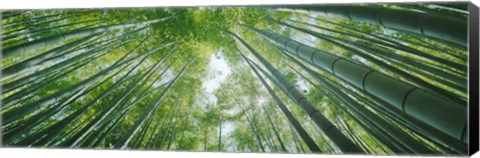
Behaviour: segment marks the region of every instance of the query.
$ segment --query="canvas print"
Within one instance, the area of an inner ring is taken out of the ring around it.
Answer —
[[[1,27],[2,66],[1,87],[1,141],[3,147],[46,148],[120,149],[176,151],[243,152],[341,154],[404,155],[467,155],[469,140],[467,116],[468,46],[467,26],[469,13],[466,2],[439,2],[435,3],[398,3],[280,5],[212,7],[208,6],[188,7],[103,8],[82,9],[8,10],[2,12]]]

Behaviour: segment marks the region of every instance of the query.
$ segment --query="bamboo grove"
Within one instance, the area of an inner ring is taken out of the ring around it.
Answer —
[[[467,104],[468,97],[467,90],[467,3],[314,5],[223,7],[42,10],[10,10],[1,13],[2,76],[1,81],[2,146],[14,147],[132,149],[190,151],[252,152],[351,154],[390,154],[465,155],[468,149]]]

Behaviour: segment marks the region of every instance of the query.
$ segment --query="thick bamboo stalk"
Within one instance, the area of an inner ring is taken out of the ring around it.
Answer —
[[[448,65],[448,67],[456,68],[457,70],[462,72],[466,72],[466,65],[453,61],[449,60],[444,57],[438,57],[419,50],[411,47],[406,46],[401,43],[389,40],[385,41],[386,39],[382,38],[382,40],[373,39],[353,34],[343,32],[312,24],[304,22],[293,20],[288,20],[293,22],[302,24],[327,31],[332,32],[362,40],[366,42],[373,43],[377,45],[380,45],[384,47],[402,51],[416,56],[422,57],[425,59],[431,60],[443,64]],[[413,62],[420,65],[424,67],[428,66],[419,61],[405,57],[401,57],[409,62]],[[343,39],[328,35],[319,32],[315,32],[316,34],[326,36],[340,40],[347,41]],[[275,22],[288,25],[289,24],[275,20]],[[400,57],[394,53],[382,53],[385,54],[391,54]],[[445,71],[445,69],[438,69],[437,71]],[[376,35],[372,37],[377,37]]]
[[[453,49],[448,47],[449,46],[441,46],[443,47],[434,46],[430,43],[419,37],[411,36],[415,39],[413,41],[407,38],[405,39],[399,39],[399,37],[388,35],[380,34],[382,35],[377,35],[367,32],[358,29],[350,26],[344,25],[331,21],[327,20],[323,18],[317,18],[312,16],[308,16],[308,17],[313,18],[318,21],[321,21],[326,23],[329,24],[340,27],[347,30],[354,32],[373,40],[378,41],[384,41],[391,44],[402,47],[409,48],[410,48],[409,45],[419,46],[431,50],[435,51],[439,53],[445,53],[453,57],[455,57],[461,60],[466,60],[466,55],[462,54],[455,53]],[[397,41],[402,41],[401,43]],[[422,41],[423,42],[418,42],[418,41]]]
[[[3,18],[1,19],[0,20],[10,20],[10,18],[13,18],[17,16],[22,16],[20,15],[30,12],[28,11],[2,11],[1,13],[0,11],[0,16]]]
[[[381,25],[387,28],[417,34],[436,39],[437,40],[449,42],[461,48],[466,49],[467,45],[467,24],[465,19],[459,19],[427,14],[405,10],[401,10],[386,8],[380,8],[364,6],[337,5],[323,6],[316,6],[310,5],[308,6],[286,6],[286,8],[297,10],[304,10],[310,13],[320,13],[329,16],[334,16],[377,25]]]
[[[56,80],[53,80],[49,79],[50,82],[46,82],[41,84],[33,85],[30,86],[32,87],[27,87],[27,89],[23,89],[20,91],[5,98],[4,101],[5,103],[9,103],[12,101],[24,98],[24,96],[37,90],[41,88],[54,81]],[[110,47],[108,51],[97,54],[93,54],[94,53],[98,53],[97,51],[93,50],[89,52],[84,53],[74,57],[71,59],[74,61],[73,59],[80,59],[81,62],[83,62],[87,63],[92,61],[97,58],[107,54],[114,50],[121,45],[118,45],[111,48]],[[62,62],[61,64],[50,67],[44,70],[52,71],[50,70],[53,70],[49,68],[52,68],[64,66],[63,64],[70,64],[67,62]],[[91,58],[88,58],[91,54],[95,55],[97,55]],[[9,88],[10,88],[10,84],[8,84],[4,87]],[[119,44],[124,44],[130,41],[126,41],[122,43]],[[22,79],[18,81],[26,81]],[[57,76],[58,78],[63,76]],[[14,83],[18,83],[20,82],[16,82]],[[42,69],[40,72],[43,71]],[[86,59],[81,59],[84,58]]]
[[[99,34],[95,34],[93,35],[87,36],[70,43],[57,47],[47,51],[46,52],[25,60],[2,69],[2,73],[4,77],[8,78],[13,75],[18,74],[23,74],[25,70],[30,69],[32,68],[30,67],[38,67],[41,65],[35,65],[41,62],[43,60],[53,56],[56,54],[63,52],[69,49],[74,48],[77,46],[89,41],[90,40],[97,36]],[[6,80],[5,78],[2,80]]]
[[[252,30],[262,35],[266,38],[271,40],[275,44],[288,50],[307,62],[334,75],[375,96],[385,101],[395,108],[401,110],[406,114],[423,122],[458,140],[466,141],[464,137],[468,137],[465,129],[467,125],[466,112],[465,106],[460,105],[431,93],[425,91],[408,84],[385,75],[336,56],[327,53],[305,45],[293,40],[291,40],[280,35],[249,27]]]
[[[8,103],[15,95],[20,96],[25,96],[34,91],[50,83],[51,83],[57,79],[62,77],[67,74],[74,71],[83,66],[109,53],[119,46],[128,42],[128,40],[124,42],[119,44],[113,45],[107,51],[99,50],[99,52],[92,50],[66,60],[59,63],[55,65],[36,72],[34,73],[18,79],[12,82],[3,85],[5,92],[9,92],[12,90],[19,90],[15,93],[10,95],[4,99],[4,103]],[[18,98],[14,100],[18,102]],[[100,49],[106,49],[105,47]],[[92,53],[98,53],[93,55]]]
[[[382,132],[386,133],[401,143],[406,145],[410,150],[414,151],[419,154],[431,154],[436,152],[431,150],[424,145],[417,141],[412,137],[407,134],[400,129],[390,124],[379,117],[365,108],[349,97],[344,93],[335,88],[333,84],[324,79],[317,73],[309,69],[302,64],[300,66],[316,79],[320,83],[324,86],[338,98],[352,109],[357,111],[364,117],[368,118],[370,120],[383,130]],[[297,64],[301,64],[297,60]]]
[[[383,127],[377,128],[377,126],[371,124],[370,122],[371,120],[360,116],[361,120],[362,118],[364,122],[359,121],[358,122],[358,118],[353,117],[354,115],[351,115],[361,126],[375,137],[382,136],[378,139],[381,141],[396,153],[413,153],[407,149],[404,149],[406,148],[400,145],[404,145],[394,140],[390,139],[390,137],[386,137],[385,133],[381,132],[377,132],[381,130],[378,129],[383,129]],[[348,112],[343,106],[343,104],[338,101],[328,94],[332,94],[330,93],[324,92],[324,90],[303,75],[293,68],[294,67],[288,66],[293,70],[298,74],[299,74],[312,85],[319,90],[322,94],[328,98],[333,102],[335,102],[338,106],[338,107],[344,111],[349,114],[349,110]],[[363,126],[363,122],[369,123],[368,126]],[[388,141],[383,139],[388,138]],[[375,131],[374,133],[372,129],[372,127]],[[355,116],[359,116],[360,115],[356,115]],[[332,150],[334,149],[329,149]]]
[[[353,97],[366,104],[371,108],[378,113],[382,113],[383,117],[388,117],[390,121],[394,121],[399,123],[418,134],[422,135],[426,139],[430,141],[439,147],[447,151],[453,150],[457,153],[465,153],[467,150],[467,145],[462,142],[443,133],[426,124],[415,119],[410,117],[406,117],[400,110],[394,108],[390,108],[382,106],[388,104],[384,101],[377,98],[368,93],[362,94],[366,96],[362,96],[356,93],[361,91],[357,87],[351,87],[356,89],[357,92],[348,93]],[[339,91],[347,92],[351,92],[351,89],[347,88],[341,84],[336,87],[342,89]],[[325,77],[331,83],[336,82]],[[395,142],[393,139],[389,142]]]
[[[15,73],[18,72],[24,71],[24,69],[36,68],[41,67],[46,62],[51,59],[55,59],[59,55],[63,56],[64,53],[71,53],[77,50],[76,48],[72,50],[66,51],[61,54],[55,55],[56,54],[50,55],[45,55],[47,56],[51,56],[50,58],[46,59],[35,60],[35,58],[45,56],[43,52],[42,54],[41,54],[18,63],[16,63],[3,69],[2,72],[6,73],[9,78],[14,78],[16,79],[10,82],[8,78],[6,79],[2,79],[6,91],[9,91],[26,83],[32,81],[40,79],[34,77],[45,76],[45,74],[49,74],[54,72],[60,68],[64,67],[67,65],[72,65],[72,63],[78,63],[77,58],[84,56],[83,54],[88,54],[93,52],[91,51],[101,51],[109,48],[105,46],[112,46],[112,42],[107,44],[102,44],[92,49],[93,45],[78,47],[81,49],[85,49],[81,54],[63,61],[52,66],[47,67],[43,67],[42,70],[29,74],[23,74],[21,78],[18,78],[19,73]],[[30,64],[30,61],[35,63],[37,64]],[[46,54],[47,54],[51,51],[47,51]],[[25,66],[30,65],[32,66]]]
[[[19,25],[21,25],[30,21],[39,21],[43,19],[46,19],[51,17],[58,16],[58,14],[48,14],[50,15],[45,15],[34,17],[25,17],[24,19],[20,19],[17,23],[17,21],[11,22],[2,26],[3,28],[7,28]],[[33,14],[32,12],[28,12],[28,13],[32,13]]]
[[[111,71],[116,69],[120,67],[118,66],[124,65],[132,61],[131,59],[129,62],[123,62],[122,64],[116,65],[114,64],[109,67],[90,77],[89,78],[78,83],[68,89],[65,89],[57,92],[53,94],[48,97],[43,98],[38,101],[28,104],[22,106],[16,107],[11,110],[7,111],[3,113],[4,123],[9,123],[42,108],[43,107],[47,107],[51,103],[53,103],[77,90],[81,89],[95,82],[96,80],[101,78],[106,75]]]
[[[337,103],[341,109],[342,109],[347,113],[349,113],[348,110],[344,109],[342,103],[352,103],[356,106],[360,106],[357,102],[350,100],[346,100],[350,102],[345,102],[344,98],[339,98],[341,97],[336,94],[339,92],[338,91],[331,90],[329,90],[336,87],[330,87],[333,85],[328,85],[324,84],[324,79],[317,73],[308,68],[304,65],[300,63],[296,59],[292,58],[285,53],[284,53],[289,59],[296,63],[309,74],[327,89],[326,91],[330,92],[331,95],[333,91],[334,92],[337,92],[332,94],[341,101],[337,102],[337,100],[332,97],[326,92],[318,85],[314,83],[309,79],[292,67],[290,65],[290,68],[300,75],[316,88],[320,90],[321,93],[326,96],[332,101]],[[406,150],[400,147],[398,149],[397,146],[405,144],[398,142],[395,141],[397,140],[391,140],[387,142],[383,141],[381,141],[385,143],[384,144],[388,145],[389,148],[393,150],[397,153],[402,153],[400,152],[408,153],[408,149]],[[367,130],[373,129],[377,130],[382,127],[378,127],[374,124],[371,124],[372,120],[373,119],[369,119],[362,115],[355,115],[363,119],[365,122],[370,123],[368,127],[364,128]],[[381,130],[381,134],[383,138],[387,137],[390,138],[390,137],[384,135],[388,132],[382,131]],[[354,108],[350,108],[355,111],[353,112],[360,113]],[[380,135],[373,135],[374,137],[378,137]],[[356,121],[359,122],[361,126],[363,122]],[[394,145],[391,143],[395,143]],[[344,97],[346,96],[341,96]]]
[[[362,49],[367,52],[379,52],[378,50],[361,45],[357,43],[344,40],[323,34],[311,31],[306,29],[300,28],[284,23],[280,23],[293,28],[309,34],[341,47],[374,63],[380,66],[385,69],[389,70],[406,79],[414,84],[418,87],[423,88],[432,92],[440,94],[445,97],[452,100],[459,104],[466,104],[466,102],[463,98],[444,89],[434,85],[416,76],[410,74],[406,71],[402,70],[391,65],[387,62],[377,59],[357,49]],[[454,82],[461,85],[466,85],[466,80],[465,78],[436,69],[417,62],[412,62],[408,58],[402,57],[393,53],[381,53],[381,55],[385,55],[389,56],[383,60],[391,61],[394,59],[410,64],[415,67],[424,69],[430,72],[436,74],[433,76],[439,75],[445,78],[449,79],[449,81]],[[349,47],[344,44],[335,41],[335,40],[341,41],[349,44]],[[356,47],[355,49],[350,46]]]
[[[466,11],[464,12],[468,11],[468,3],[466,2],[436,2],[438,3],[433,3],[428,5],[439,6],[441,6],[445,8],[453,9],[457,9],[460,13],[460,11]]]
[[[326,118],[296,89],[292,84],[288,82],[282,74],[271,65],[247,43],[237,35],[230,32],[233,36],[239,40],[246,48],[260,60],[263,65],[267,67],[267,68],[275,77],[281,84],[281,86],[285,88],[289,94],[293,96],[294,100],[315,123],[341,150],[342,152],[361,153],[363,152],[347,138]]]
[[[6,50],[18,47],[22,47],[22,45],[27,45],[32,42],[35,42],[41,39],[51,37],[56,35],[52,35],[48,34],[44,35],[40,34],[41,35],[35,35],[38,37],[27,38],[23,38],[13,39],[8,41],[4,41],[3,46],[5,47],[5,51]],[[90,28],[91,28],[96,25],[94,24],[90,24],[88,25],[79,27],[75,30],[82,30]],[[43,47],[35,47],[30,50],[34,50],[42,48]],[[50,44],[54,45],[57,44],[55,41],[54,43],[50,43],[49,46]],[[83,35],[79,35],[78,37],[85,36]],[[26,52],[28,51],[23,51]],[[20,53],[22,53],[21,51]],[[60,41],[61,43],[61,40]]]
[[[44,75],[41,77],[37,78],[38,80],[37,82],[34,80],[23,85],[19,91],[8,96],[4,96],[2,108],[3,107],[4,112],[5,111],[11,110],[9,108],[15,105],[23,103],[31,97],[35,95],[34,94],[29,92],[34,92],[43,87],[47,85],[52,83],[58,79],[63,77],[68,74],[88,64],[88,62],[80,62],[75,64],[68,68],[49,74]]]
[[[18,33],[11,35],[6,35],[2,36],[2,40],[7,41],[5,42],[15,39],[27,39],[30,37],[35,37],[52,31],[53,30],[60,30],[63,28],[76,26],[74,25],[80,25],[84,24],[85,25],[89,23],[96,22],[98,22],[98,20],[86,20],[84,21],[77,22],[73,23],[70,23],[62,25],[57,25],[53,27],[38,29],[31,29]]]
[[[9,31],[5,31],[1,34],[6,36],[9,35],[16,34],[20,32],[23,32],[28,30],[28,28],[33,28],[40,27],[44,25],[53,23],[59,21],[66,20],[72,17],[77,16],[77,14],[88,14],[93,12],[83,13],[79,12],[77,13],[73,13],[68,15],[62,16],[58,16],[58,18],[47,20],[49,21],[44,21],[36,23],[33,23],[30,25],[25,26],[21,27],[17,27],[14,29],[10,29]]]
[[[140,23],[136,24],[123,24],[106,26],[91,28],[76,30],[71,31],[60,35],[56,35],[44,38],[39,39],[25,44],[13,47],[6,49],[2,52],[3,57],[5,58],[13,56],[32,50],[44,47],[50,45],[55,44],[59,42],[71,39],[78,37],[86,36],[92,34],[123,28],[135,25],[146,25],[167,20],[173,18],[173,16],[163,18]]]
[[[62,25],[58,24],[57,26],[44,28],[40,29],[24,29],[27,28],[34,28],[38,27],[35,25],[40,25],[47,22],[51,24],[52,22],[59,21],[58,19],[50,21],[48,21],[38,24],[32,23],[25,27],[21,32],[11,35],[3,34],[5,35],[3,38],[6,43],[10,44],[10,42],[14,43],[16,43],[11,41],[13,40],[7,40],[10,39],[20,37],[25,37],[25,35],[27,35],[32,38],[35,39],[40,38],[53,30],[56,30],[53,32],[58,32],[58,30],[69,30],[64,27],[70,26],[74,26],[76,25],[89,23],[97,21],[108,21],[108,19],[102,18],[99,19],[89,20],[79,22],[71,23],[65,22],[67,23]],[[92,27],[97,27],[101,25],[93,24],[89,24],[85,26],[74,28],[74,30],[79,30],[86,29]],[[61,18],[60,20],[70,18],[68,17],[77,16],[74,14],[70,14],[66,16]],[[18,42],[23,40],[28,41],[27,38],[22,38],[15,41]],[[129,25],[130,21],[130,20],[126,22],[124,23]],[[91,13],[93,12],[88,12]]]
[[[251,65],[255,64],[249,60],[242,54],[242,55],[262,83],[274,100],[279,107],[281,111],[282,111],[289,121],[289,122],[307,145],[309,147],[310,151],[315,153],[319,153],[323,152],[321,150],[307,132],[301,125],[300,123],[294,116],[286,106],[280,99],[273,90],[267,83],[264,78],[262,78],[260,74],[257,70],[258,69],[262,71],[266,76],[268,74],[258,67],[256,68]],[[270,80],[274,80],[274,78],[269,76]]]

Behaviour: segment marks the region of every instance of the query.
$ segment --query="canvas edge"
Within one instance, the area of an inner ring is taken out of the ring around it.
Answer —
[[[469,34],[469,67],[469,104],[468,108],[469,112],[469,121],[468,125],[469,131],[469,149],[468,154],[471,156],[479,150],[479,88],[479,8],[473,2],[469,2],[469,24],[468,28]]]

